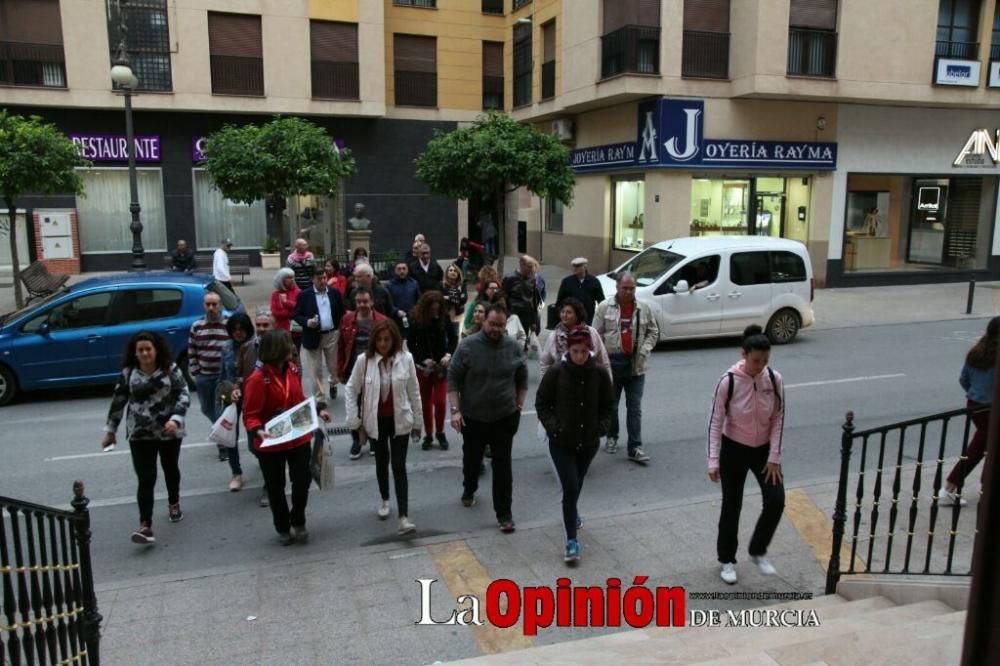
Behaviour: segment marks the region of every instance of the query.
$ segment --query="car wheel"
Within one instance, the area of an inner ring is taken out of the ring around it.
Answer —
[[[792,341],[796,336],[801,326],[801,319],[799,315],[795,310],[786,308],[778,311],[771,318],[767,325],[766,332],[767,336],[772,344],[779,345],[786,344]]]
[[[176,363],[185,379],[190,392],[196,390],[196,385],[189,372],[188,365],[188,356],[185,350],[177,359]]]
[[[11,370],[5,366],[0,365],[0,406],[4,406],[10,403],[18,392],[17,382],[16,378]]]

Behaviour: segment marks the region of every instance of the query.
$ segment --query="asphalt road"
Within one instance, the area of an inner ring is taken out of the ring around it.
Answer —
[[[253,458],[243,455],[247,488],[237,494],[228,492],[229,469],[206,440],[208,424],[193,404],[181,459],[183,523],[172,525],[166,521],[165,491],[160,480],[154,522],[158,543],[155,568],[147,564],[147,551],[128,542],[137,521],[134,480],[127,445],[105,455],[98,446],[111,389],[91,388],[35,394],[0,410],[0,495],[65,507],[74,479],[83,479],[92,502],[95,572],[98,583],[303,558],[373,545],[394,548],[406,545],[395,533],[395,517],[384,523],[374,517],[378,499],[372,458],[349,461],[347,437],[337,441],[337,486],[332,492],[311,492],[307,520],[313,536],[309,549],[277,547],[268,509],[257,507],[261,475]],[[860,428],[962,406],[965,399],[956,381],[966,350],[985,328],[985,320],[968,320],[804,332],[794,344],[773,349],[771,364],[785,376],[787,407],[784,464],[786,483],[791,487],[829,479],[837,474],[840,427],[846,410],[855,410]],[[616,457],[598,453],[581,498],[582,515],[617,515],[652,506],[684,503],[719,492],[705,477],[706,428],[712,390],[719,377],[740,356],[734,339],[659,346],[651,361],[645,386],[644,444],[653,461],[645,467],[626,461],[623,447]],[[476,508],[461,508],[461,438],[449,429],[450,451],[409,449],[410,515],[423,535],[472,532],[494,525],[489,493],[490,473],[483,478]],[[515,519],[520,523],[559,523],[560,494],[546,451],[536,440],[536,420],[530,407],[515,441]],[[537,382],[537,366],[532,365],[530,405]],[[336,418],[343,418],[343,400],[338,400]]]

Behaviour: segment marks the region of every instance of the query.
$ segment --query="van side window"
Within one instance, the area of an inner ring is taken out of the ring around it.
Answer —
[[[680,280],[685,280],[692,291],[710,286],[717,280],[721,259],[720,255],[712,255],[694,260],[685,265],[673,275],[668,278],[661,287],[657,289],[657,294],[672,293]]]
[[[760,284],[767,284],[771,282],[770,253],[766,251],[756,251],[752,252],[736,252],[731,256],[730,265],[730,279],[735,284],[745,286]]]
[[[798,282],[806,280],[806,268],[805,263],[802,257],[792,252],[784,251],[775,251],[771,253],[771,265],[772,281],[776,283],[789,282]]]

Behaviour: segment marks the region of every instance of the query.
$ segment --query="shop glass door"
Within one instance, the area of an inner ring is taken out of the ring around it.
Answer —
[[[749,232],[753,235],[775,237],[784,237],[785,185],[785,178],[757,178],[755,182],[755,190],[754,205],[751,218],[754,227]]]
[[[947,215],[948,187],[949,183],[948,179],[915,179],[913,186],[913,207],[907,255],[907,262],[938,265],[943,264]]]

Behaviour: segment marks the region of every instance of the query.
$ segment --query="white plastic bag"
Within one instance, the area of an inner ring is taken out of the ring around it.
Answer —
[[[217,444],[230,448],[235,448],[237,444],[236,421],[237,423],[237,408],[235,404],[231,404],[225,408],[220,418],[212,425],[209,435],[209,440]]]

